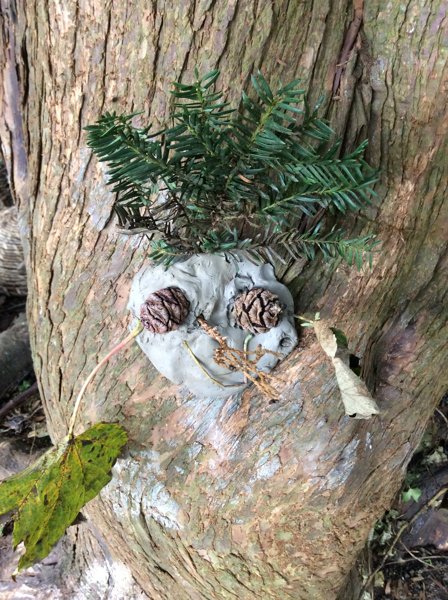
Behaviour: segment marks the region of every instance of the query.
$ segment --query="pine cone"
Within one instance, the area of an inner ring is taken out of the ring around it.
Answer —
[[[178,329],[180,325],[184,322],[189,312],[190,304],[183,291],[176,287],[168,287],[150,294],[140,309],[140,318],[144,328],[153,333],[166,333]]]
[[[233,310],[237,325],[243,329],[255,334],[259,333],[263,333],[276,326],[280,320],[283,308],[277,296],[268,290],[257,287],[249,290],[239,295],[235,300]]]

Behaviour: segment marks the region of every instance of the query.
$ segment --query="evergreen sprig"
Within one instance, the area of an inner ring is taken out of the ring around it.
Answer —
[[[322,233],[322,219],[328,213],[357,211],[369,202],[376,175],[363,158],[365,141],[350,154],[340,156],[340,141],[326,122],[318,116],[318,107],[310,108],[298,81],[294,81],[274,92],[260,73],[253,77],[254,99],[242,92],[241,111],[232,109],[215,86],[220,71],[215,70],[202,77],[196,72],[196,79],[192,84],[174,83],[172,94],[175,100],[171,126],[152,133],[151,127],[137,128],[131,123],[135,115],[104,114],[95,125],[88,126],[88,143],[100,160],[108,164],[109,182],[117,194],[115,208],[121,226],[130,229],[143,229],[151,239],[152,249],[150,258],[167,266],[187,255],[198,253],[244,253],[256,260],[313,259],[319,249],[326,258],[339,257],[359,267],[378,242],[371,235],[347,241],[339,228]]]

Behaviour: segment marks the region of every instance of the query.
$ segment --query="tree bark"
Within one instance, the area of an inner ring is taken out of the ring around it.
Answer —
[[[17,211],[15,207],[2,208],[0,205],[0,294],[8,296],[26,296],[27,288],[26,274],[23,255],[22,244],[18,228],[17,217]]]
[[[159,376],[135,346],[112,361],[93,383],[83,407],[83,427],[100,419],[121,421],[132,437],[127,456],[117,463],[113,481],[87,510],[115,554],[126,565],[150,599],[334,599],[376,519],[388,508],[433,409],[447,385],[447,371],[442,367],[447,344],[446,280],[448,215],[444,201],[447,185],[446,37],[448,33],[447,0],[370,1],[298,2],[269,0],[181,2],[52,0],[18,3],[2,0],[1,51],[2,74],[0,136],[15,196],[19,204],[29,278],[28,310],[35,367],[52,437],[59,440],[66,432],[71,409],[81,383],[102,355],[124,335],[129,321],[126,306],[131,277],[146,262],[147,242],[118,234],[111,212],[113,197],[105,187],[104,171],[88,150],[82,128],[107,110],[144,112],[144,118],[162,122],[168,113],[170,81],[190,78],[195,64],[202,72],[219,65],[230,99],[237,97],[259,67],[273,84],[301,76],[312,100],[326,93],[323,110],[343,137],[345,149],[367,136],[369,161],[380,168],[377,204],[352,223],[354,232],[376,232],[383,243],[371,270],[314,264],[284,274],[301,312],[318,310],[347,334],[381,409],[381,416],[365,423],[344,418],[331,365],[312,338],[285,361],[279,371],[285,382],[280,401],[272,405],[253,390],[225,401],[192,398]]]
[[[12,206],[12,200],[11,195],[9,190],[9,186],[7,176],[7,172],[1,156],[1,151],[0,153],[0,209],[6,208]]]

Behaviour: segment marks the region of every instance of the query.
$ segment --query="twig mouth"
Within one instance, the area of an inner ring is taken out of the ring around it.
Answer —
[[[260,370],[257,365],[260,359],[267,354],[270,354],[280,358],[281,356],[279,353],[264,349],[260,346],[253,351],[248,351],[247,345],[241,350],[229,346],[226,339],[221,335],[217,329],[208,324],[202,315],[196,318],[201,328],[213,339],[218,342],[218,346],[214,352],[214,359],[217,364],[222,367],[239,371],[244,375],[246,383],[251,382],[266,396],[270,399],[279,399],[279,393],[273,385],[282,383],[280,378],[264,371]],[[252,355],[256,355],[254,359],[248,358]]]

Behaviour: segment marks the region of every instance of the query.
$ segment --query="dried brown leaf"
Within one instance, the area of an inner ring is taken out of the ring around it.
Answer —
[[[326,354],[331,358],[335,357],[337,350],[337,342],[336,337],[326,322],[318,320],[313,322],[314,330],[318,339],[319,343]]]
[[[379,413],[378,407],[375,401],[370,394],[364,382],[339,358],[333,358],[332,361],[335,368],[336,376],[346,414],[355,418],[362,419],[370,418],[374,415]]]
[[[346,414],[352,417],[360,419],[366,419],[371,417],[379,412],[378,406],[370,394],[365,384],[350,368],[341,358],[336,358],[338,347],[336,336],[325,321],[315,320],[313,326],[319,343],[324,351],[331,359],[335,370],[337,382],[339,387]]]

